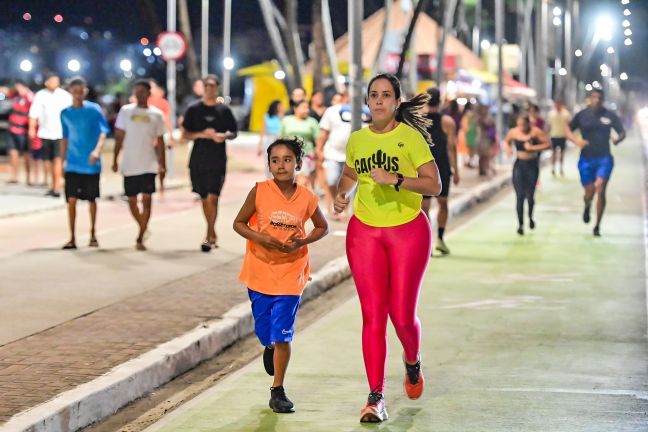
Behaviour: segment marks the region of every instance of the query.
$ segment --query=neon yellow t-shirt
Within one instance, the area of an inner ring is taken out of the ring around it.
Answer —
[[[358,180],[358,189],[354,203],[355,216],[367,225],[378,227],[398,226],[410,222],[420,214],[421,209],[422,195],[402,188],[398,191],[391,185],[378,185],[370,176],[371,169],[381,167],[389,172],[400,173],[406,177],[418,177],[417,168],[426,163],[434,160],[429,147],[422,135],[415,129],[401,122],[397,127],[387,133],[379,134],[372,131],[367,127],[352,133],[347,146],[346,164],[357,172]]]

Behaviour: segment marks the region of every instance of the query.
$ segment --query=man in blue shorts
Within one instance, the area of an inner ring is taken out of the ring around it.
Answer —
[[[596,224],[593,230],[594,236],[600,236],[600,225],[606,203],[606,188],[614,166],[614,160],[610,150],[611,129],[615,130],[618,137],[611,141],[615,146],[626,138],[626,133],[620,120],[616,114],[603,106],[604,94],[602,90],[596,89],[590,94],[591,101],[589,107],[576,114],[570,123],[570,129],[566,136],[582,150],[578,164],[582,184],[585,191],[584,199],[585,205],[583,216],[583,221],[588,224],[590,220],[590,209],[595,193],[597,197],[597,215]],[[575,136],[573,132],[580,129],[582,139]]]

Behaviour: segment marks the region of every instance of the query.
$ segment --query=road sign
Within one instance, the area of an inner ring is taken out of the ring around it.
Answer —
[[[156,44],[160,49],[162,58],[168,61],[176,61],[182,58],[185,54],[187,46],[186,47],[186,42],[183,36],[180,32],[161,32],[158,37]]]

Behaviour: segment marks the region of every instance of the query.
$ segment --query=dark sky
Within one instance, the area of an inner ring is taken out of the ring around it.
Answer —
[[[111,31],[116,39],[134,43],[144,36],[154,39],[154,27],[151,21],[143,18],[138,0],[23,0],[17,1],[1,0],[3,12],[0,16],[0,29],[7,30],[17,29],[36,33],[48,26],[57,26],[53,20],[54,15],[61,14],[64,20],[60,27],[76,26],[94,31]],[[631,0],[629,5],[621,6],[621,0],[581,0],[581,19],[579,24],[585,38],[590,37],[596,25],[596,16],[606,12],[616,20],[616,44],[622,68],[630,75],[632,81],[638,79],[648,81],[648,56],[645,48],[648,44],[648,31],[645,24],[648,20],[648,0]],[[233,5],[233,52],[242,51],[239,65],[243,66],[274,57],[268,42],[257,0],[234,0]],[[346,0],[330,0],[335,36],[347,32]],[[210,27],[215,43],[219,43],[222,36],[222,20],[223,0],[211,0]],[[633,45],[629,47],[623,45],[621,22],[625,6],[633,13],[630,17]],[[593,58],[591,64],[582,66],[583,73],[587,76],[596,76],[601,61],[605,61],[604,47],[599,47],[597,54]],[[299,5],[299,22],[307,26],[310,19],[310,1],[300,0]],[[166,0],[149,0],[154,4],[160,24],[164,27],[166,20]],[[192,24],[197,29],[200,24],[199,0],[189,0]],[[372,13],[384,4],[383,0],[365,0],[365,15]],[[484,0],[486,14],[491,14],[493,0]],[[29,22],[21,18],[26,11],[33,17]],[[514,26],[515,18],[510,15],[507,27]],[[485,33],[493,34],[493,29],[486,28]],[[89,25],[87,17],[93,19]]]

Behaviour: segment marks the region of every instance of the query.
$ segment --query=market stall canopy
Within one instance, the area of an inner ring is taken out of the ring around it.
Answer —
[[[383,8],[368,17],[363,21],[362,30],[362,65],[364,69],[371,69],[377,56],[382,36],[385,16],[385,9]],[[418,57],[426,56],[434,60],[438,47],[438,37],[440,37],[440,26],[428,14],[422,13],[418,19],[412,44]],[[483,69],[483,62],[465,45],[453,36],[449,35],[446,40],[444,65],[450,69],[464,68],[469,69]],[[407,29],[412,15],[404,13],[402,9],[395,4],[391,9],[389,24],[389,33],[402,35]],[[347,33],[337,39],[335,43],[336,57],[340,64],[348,63],[350,56],[349,34]],[[400,54],[400,38],[396,44],[386,40],[387,48],[386,62],[391,62],[396,55],[396,63]],[[307,65],[308,71],[312,67],[310,61]]]

